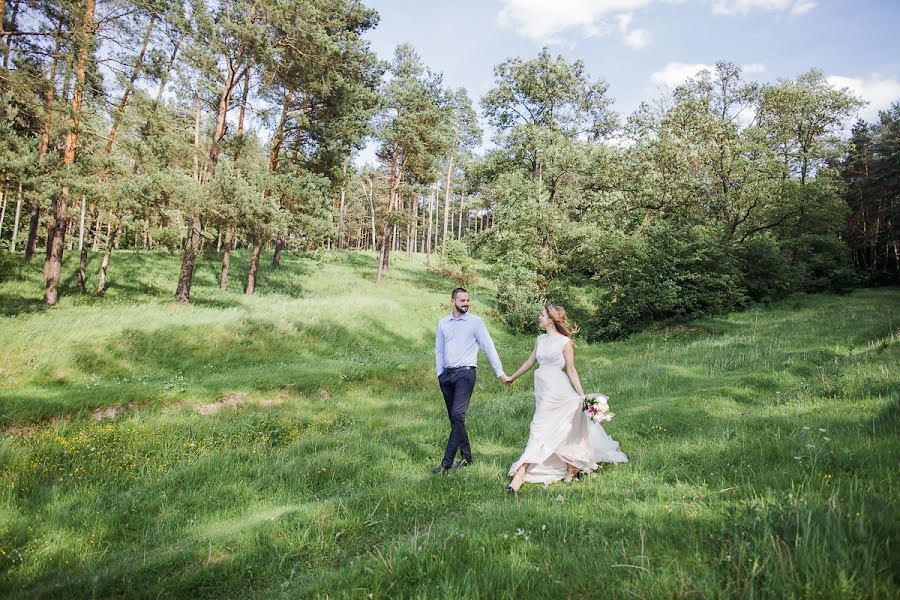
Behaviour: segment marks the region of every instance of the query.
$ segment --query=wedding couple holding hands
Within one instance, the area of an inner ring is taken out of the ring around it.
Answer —
[[[522,455],[511,465],[508,475],[513,477],[506,490],[516,493],[525,482],[548,484],[560,480],[569,482],[580,473],[595,471],[599,462],[620,463],[627,462],[627,457],[612,438],[606,434],[599,421],[609,420],[589,402],[588,410],[584,411],[586,397],[574,363],[573,330],[562,307],[549,304],[542,309],[538,324],[547,332],[538,336],[532,354],[512,376],[507,376],[484,322],[478,317],[469,313],[470,296],[464,288],[457,288],[451,294],[453,313],[438,322],[435,346],[436,370],[452,428],[443,459],[431,472],[442,474],[471,465],[473,457],[465,425],[465,419],[475,384],[478,347],[484,351],[498,379],[508,386],[538,362],[539,367],[534,373],[535,413],[531,423],[529,437]],[[599,397],[596,405],[605,404],[605,396],[591,395],[586,398]],[[460,460],[454,464],[457,452],[461,454]]]

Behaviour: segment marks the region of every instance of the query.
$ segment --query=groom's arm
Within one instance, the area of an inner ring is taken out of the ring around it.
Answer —
[[[440,377],[443,371],[444,359],[444,338],[440,322],[438,322],[435,343],[435,363],[437,376]]]
[[[485,353],[497,377],[501,378],[505,376],[500,358],[497,352],[492,339],[483,321],[479,319],[478,325],[475,329],[475,335],[477,343]]]

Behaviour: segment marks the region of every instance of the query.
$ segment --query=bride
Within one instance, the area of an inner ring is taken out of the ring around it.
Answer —
[[[628,460],[615,441],[605,433],[601,425],[592,421],[582,410],[583,388],[574,364],[574,344],[570,338],[578,330],[568,323],[565,309],[548,303],[541,312],[539,323],[547,332],[539,336],[531,355],[506,383],[509,385],[538,362],[540,366],[534,373],[536,406],[527,444],[521,456],[511,467],[508,474],[513,477],[506,490],[516,493],[525,482],[548,484],[560,480],[569,482],[581,471],[590,472],[597,468],[597,462],[624,463]]]

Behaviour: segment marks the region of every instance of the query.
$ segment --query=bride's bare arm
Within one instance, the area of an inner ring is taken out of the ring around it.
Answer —
[[[585,396],[580,379],[574,363],[574,349],[573,344],[570,340],[566,345],[563,352],[566,364],[566,371],[571,382],[578,395]]]
[[[535,348],[529,357],[522,365],[510,378],[510,383],[526,372],[535,364],[536,360],[536,348],[537,344],[535,344]]]

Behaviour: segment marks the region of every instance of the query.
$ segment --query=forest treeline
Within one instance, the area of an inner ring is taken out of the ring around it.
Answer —
[[[171,287],[175,301],[188,302],[197,259],[221,262],[220,288],[228,288],[230,251],[240,248],[251,255],[249,270],[239,274],[246,294],[254,293],[263,250],[271,253],[271,268],[278,268],[283,252],[330,249],[378,251],[377,281],[388,273],[391,252],[424,253],[430,263],[465,280],[468,254],[497,264],[498,308],[512,329],[531,327],[539,304],[548,299],[569,305],[591,337],[615,338],[656,323],[723,312],[792,294],[897,282],[900,251],[896,222],[900,171],[900,103],[881,113],[875,123],[851,122],[864,103],[845,89],[835,89],[817,69],[766,85],[747,80],[736,65],[722,61],[625,117],[613,113],[609,84],[587,72],[583,63],[542,51],[535,57],[508,59],[495,67],[493,88],[475,103],[465,89],[452,89],[405,44],[387,61],[375,55],[365,37],[380,19],[374,10],[347,0],[5,0],[0,18],[0,241],[0,277],[7,277],[24,261],[44,260],[45,304],[58,303],[64,252],[80,253],[75,292],[104,294],[116,249],[178,253],[183,267]],[[370,139],[378,143],[377,164],[359,168],[353,159]]]

